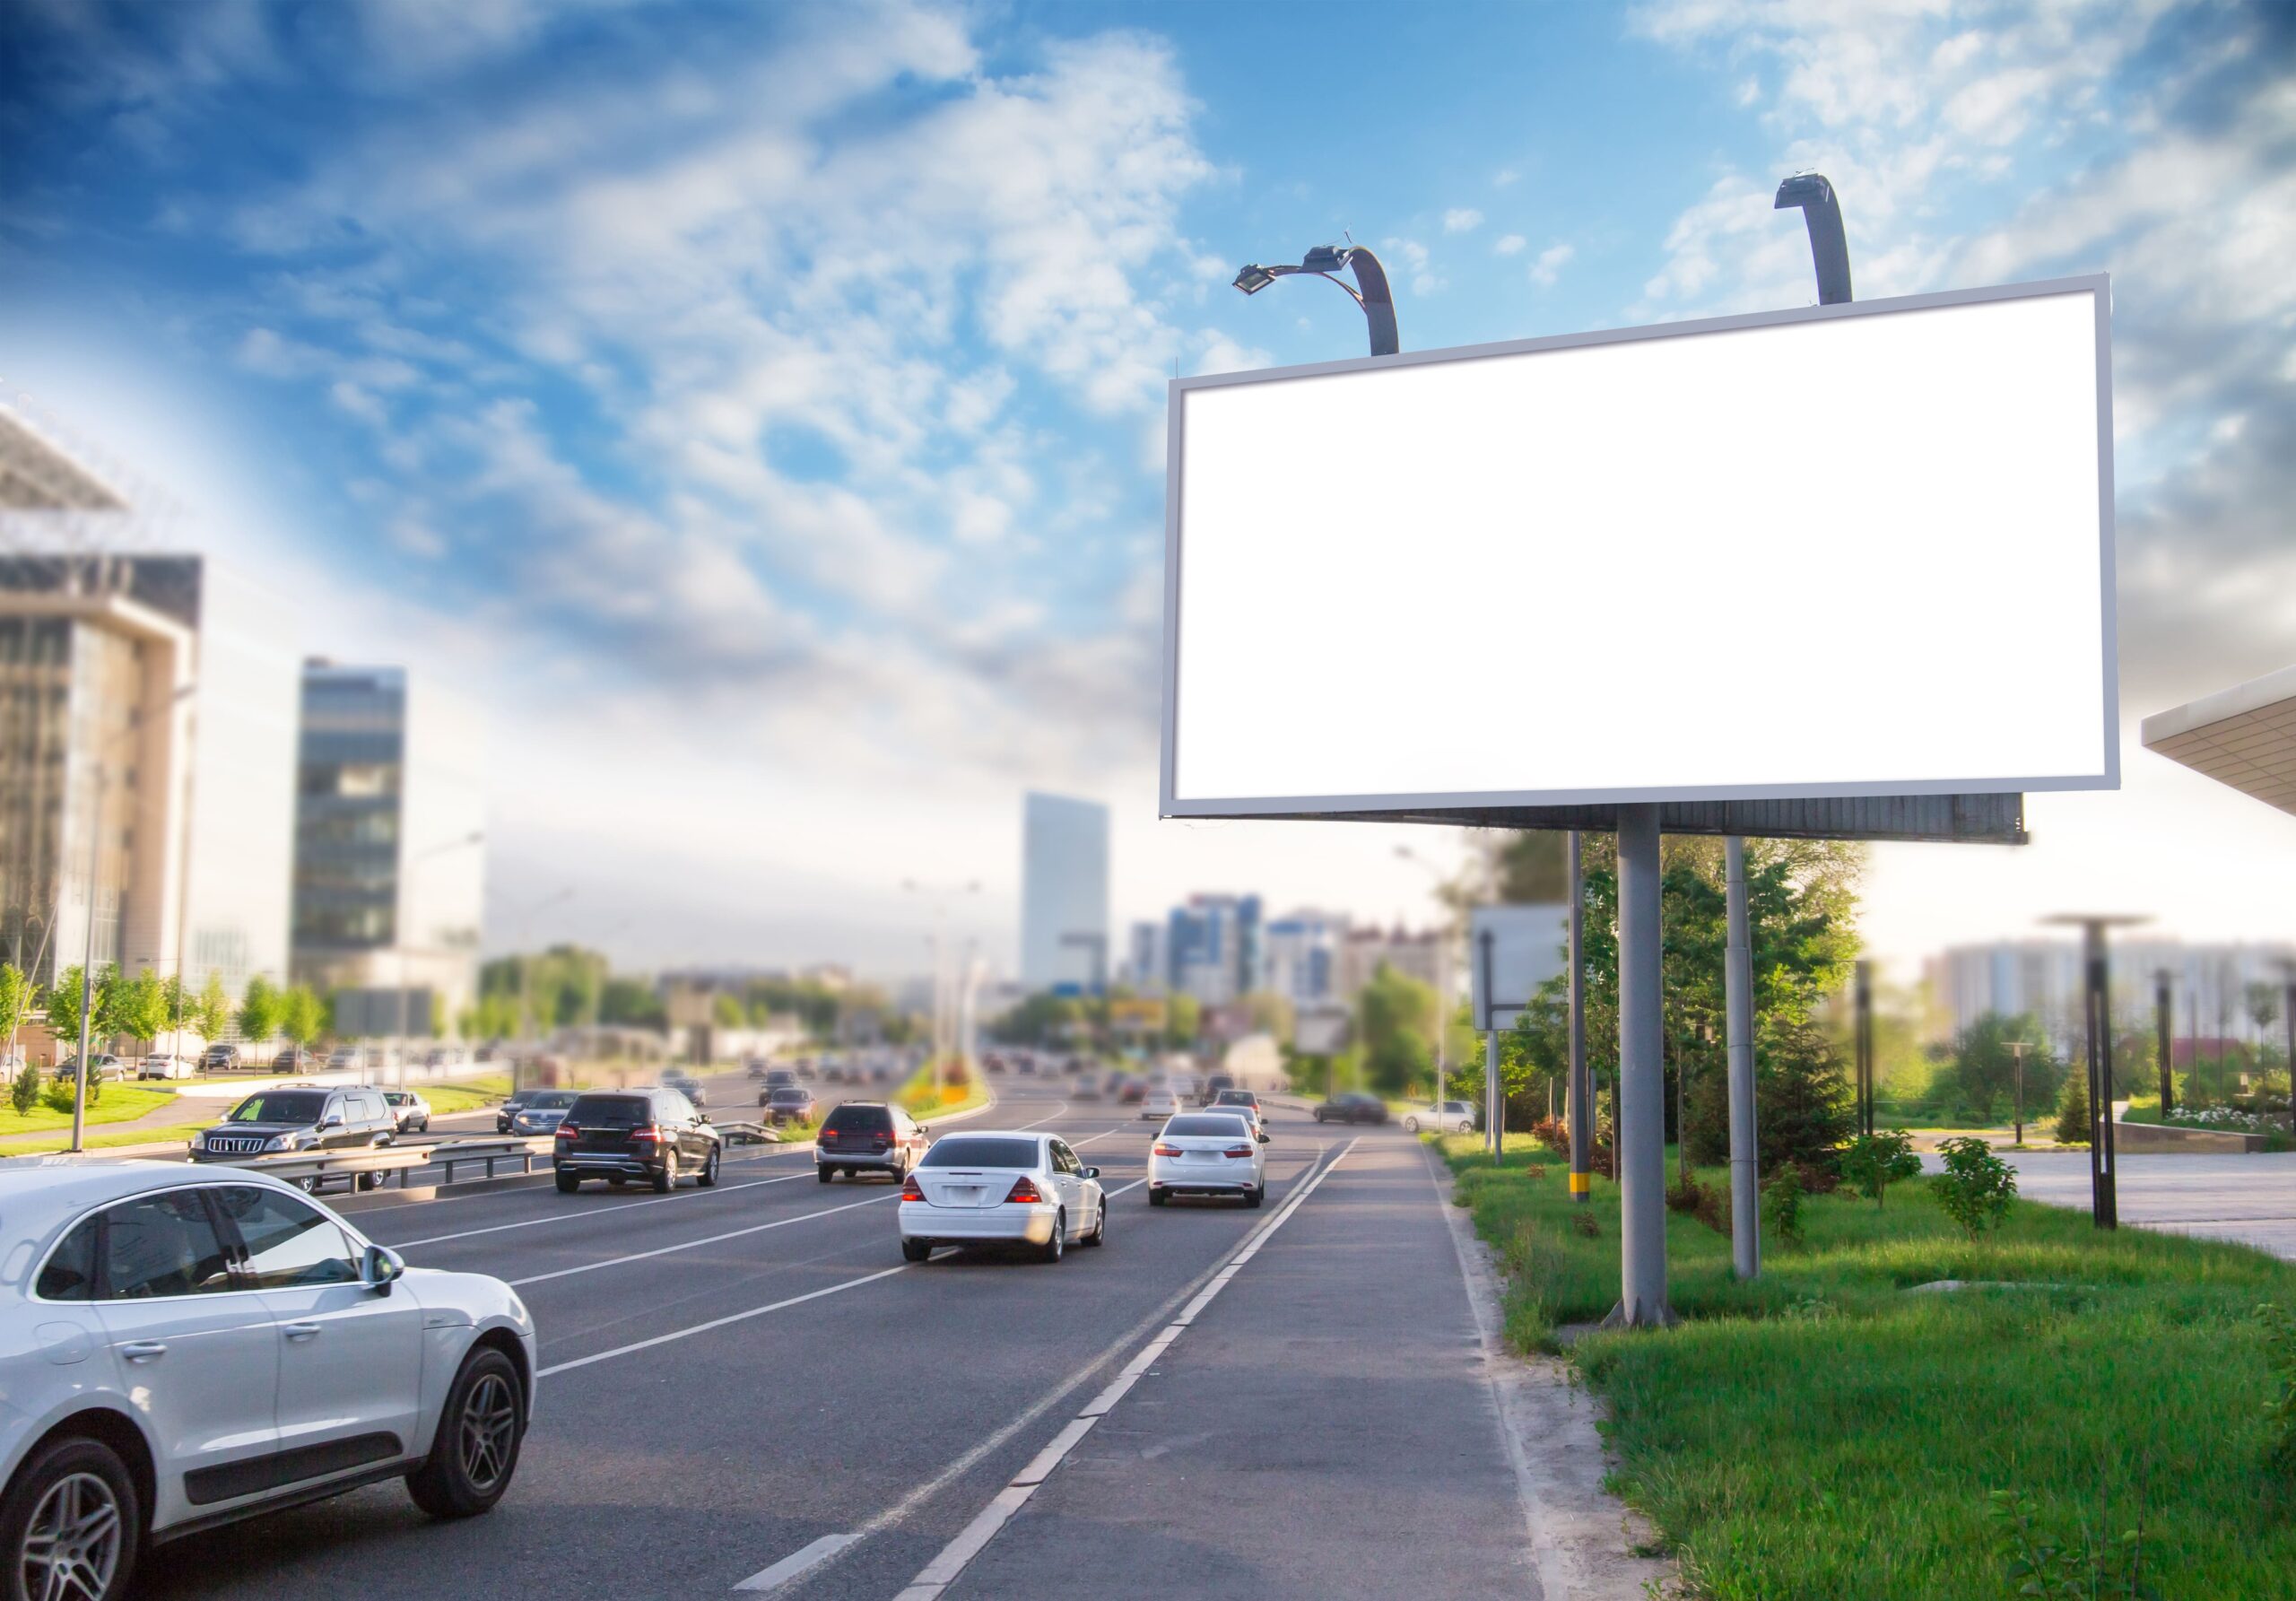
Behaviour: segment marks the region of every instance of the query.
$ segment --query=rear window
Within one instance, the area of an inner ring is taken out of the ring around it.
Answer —
[[[1448,1101],[1442,1104],[1444,1111],[1448,1114],[1459,1115],[1470,1113],[1472,1109],[1466,1103],[1460,1101]]]
[[[773,1089],[770,1098],[773,1102],[794,1103],[810,1099],[808,1092],[801,1088],[784,1087]]]
[[[956,1136],[941,1139],[929,1149],[921,1164],[929,1167],[1035,1169],[1039,1162],[1039,1144],[1031,1139],[978,1136]]]
[[[823,1133],[855,1133],[890,1132],[892,1126],[889,1109],[880,1105],[865,1106],[843,1106],[832,1112],[823,1129]]]
[[[524,1100],[524,1106],[530,1110],[564,1110],[573,1106],[578,1098],[578,1092],[537,1092],[527,1094]]]
[[[1253,1092],[1231,1090],[1221,1092],[1214,1104],[1224,1105],[1253,1106],[1257,1104],[1256,1096]]]
[[[1180,1136],[1230,1137],[1248,1133],[1248,1125],[1239,1117],[1198,1114],[1174,1118],[1167,1124],[1163,1132],[1168,1135]]]
[[[324,1092],[273,1092],[249,1096],[231,1110],[227,1120],[233,1122],[280,1123],[294,1125],[314,1124],[318,1121],[327,1100]]]
[[[587,1095],[578,1098],[568,1109],[566,1120],[580,1127],[622,1128],[639,1127],[655,1121],[651,1100],[640,1096]],[[531,1097],[526,1104],[535,1104]]]

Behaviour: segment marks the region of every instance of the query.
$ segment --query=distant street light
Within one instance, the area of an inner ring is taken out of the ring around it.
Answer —
[[[1299,265],[1247,265],[1236,276],[1232,286],[1248,296],[1257,294],[1280,277],[1302,274],[1326,278],[1350,295],[1363,311],[1369,326],[1370,352],[1374,357],[1396,354],[1400,348],[1396,315],[1387,275],[1376,255],[1366,247],[1352,245],[1323,245],[1309,249]],[[1358,287],[1351,287],[1334,274],[1344,269],[1352,270]]]
[[[2044,924],[2077,926],[2083,931],[2084,1012],[2087,1039],[2086,1066],[2090,1101],[2092,1221],[2097,1228],[2118,1228],[2114,1121],[2112,1114],[2111,1014],[2106,941],[2109,928],[2143,924],[2150,919],[2142,916],[2066,914],[2042,918]]]
[[[1798,173],[1782,181],[1775,196],[1774,209],[1801,209],[1805,214],[1822,305],[1842,303],[1852,300],[1851,277],[1843,222],[1838,198],[1828,178],[1818,173]]]
[[[2004,1046],[2012,1052],[2014,1064],[2014,1148],[2024,1148],[2024,1067],[2025,1053],[2031,1047],[2031,1042],[2022,1040],[2003,1041]]]

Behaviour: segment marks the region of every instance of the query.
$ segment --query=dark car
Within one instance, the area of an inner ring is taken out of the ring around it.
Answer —
[[[863,1172],[881,1172],[900,1182],[922,1155],[929,1142],[929,1128],[918,1123],[901,1108],[881,1102],[848,1102],[836,1107],[823,1121],[816,1138],[817,1175],[821,1182],[829,1183],[839,1170],[857,1178]]]
[[[1147,1092],[1146,1082],[1135,1075],[1122,1075],[1113,1091],[1118,1104],[1135,1104],[1144,1101]]]
[[[810,1092],[796,1084],[771,1087],[760,1094],[759,1103],[766,1121],[777,1125],[787,1122],[810,1122],[814,1113],[817,1103]]]
[[[796,1071],[790,1067],[772,1067],[765,1070],[761,1075],[763,1090],[769,1092],[775,1090],[799,1087],[800,1083]]]
[[[259,1090],[240,1101],[220,1124],[204,1131],[189,1143],[193,1162],[242,1160],[257,1155],[373,1147],[391,1144],[396,1133],[396,1118],[378,1091],[357,1087],[302,1085]],[[378,1173],[361,1173],[356,1176],[357,1188],[370,1189],[380,1180]],[[319,1181],[314,1177],[299,1180],[305,1190],[316,1190]]]
[[[208,1046],[199,1057],[199,1068],[208,1071],[230,1071],[239,1067],[241,1059],[239,1049],[236,1045],[218,1042]]]
[[[505,1135],[510,1133],[515,1118],[531,1096],[539,1092],[530,1091],[514,1092],[497,1107],[496,1133]]]
[[[298,1046],[292,1046],[275,1054],[271,1065],[272,1070],[278,1072],[306,1072],[317,1066],[317,1060],[309,1049]]]
[[[1207,1075],[1199,1095],[1200,1105],[1210,1106],[1218,1103],[1222,1093],[1234,1089],[1235,1082],[1231,1075],[1216,1072]]]
[[[1313,1111],[1314,1119],[1319,1123],[1331,1121],[1378,1124],[1387,1122],[1388,1113],[1384,1101],[1375,1096],[1360,1092],[1342,1092],[1316,1106]]]
[[[722,1152],[722,1136],[683,1093],[674,1088],[661,1086],[626,1092],[582,1093],[568,1109],[554,1134],[555,1185],[561,1194],[572,1194],[585,1179],[602,1179],[618,1187],[634,1179],[646,1179],[657,1193],[668,1193],[682,1176],[691,1173],[703,1188],[717,1185]]]
[[[91,1052],[89,1057],[88,1075],[91,1081],[115,1081],[125,1078],[126,1070],[120,1058],[111,1053]],[[77,1083],[79,1058],[76,1055],[59,1063],[55,1070],[54,1077],[58,1083]]]
[[[570,1090],[527,1091],[523,1104],[512,1120],[511,1134],[520,1137],[536,1137],[553,1134],[568,1112],[579,1097],[579,1092]]]

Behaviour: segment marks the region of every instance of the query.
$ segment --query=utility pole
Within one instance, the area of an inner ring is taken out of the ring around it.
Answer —
[[[2012,1051],[2013,1062],[2014,1130],[2014,1148],[2024,1148],[2024,1060],[2030,1041],[2004,1041],[2005,1047]]]
[[[2155,972],[2155,990],[2156,1048],[2161,1116],[2165,1121],[2174,1110],[2173,1061],[2172,1041],[2173,1009],[2170,970],[2163,966]]]
[[[2083,930],[2087,1080],[2090,1101],[2090,1150],[2092,1192],[2092,1221],[2098,1229],[2117,1230],[2117,1170],[2112,1101],[2111,1022],[2107,937],[2109,928],[2139,924],[2148,920],[2141,917],[2077,914],[2051,917],[2045,923],[2077,926]]]
[[[1727,921],[1725,976],[1733,1271],[1741,1281],[1756,1277],[1760,1272],[1759,1163],[1752,1022],[1750,924],[1746,894],[1744,840],[1736,836],[1725,837]]]
[[[1487,1152],[1496,1162],[1503,1155],[1503,1101],[1500,1084],[1500,1031],[1494,1014],[1483,1017],[1485,1037],[1485,1115]],[[1493,1011],[1493,935],[1487,927],[1480,935],[1478,954],[1483,978],[1482,990],[1487,1013]]]
[[[2283,963],[2283,1008],[2290,1090],[2289,1114],[2291,1134],[2296,1135],[2296,961]]]
[[[83,1153],[91,1023],[94,936],[103,813],[108,782],[108,765],[100,750],[97,757],[89,847],[79,1038],[70,1153]]]
[[[1576,830],[1567,831],[1569,902],[1567,948],[1569,969],[1569,1074],[1566,1109],[1570,1142],[1570,1192],[1575,1204],[1591,1203],[1591,1161],[1596,1113],[1587,1061],[1585,1027],[1585,970],[1583,946],[1584,891],[1581,834]]]

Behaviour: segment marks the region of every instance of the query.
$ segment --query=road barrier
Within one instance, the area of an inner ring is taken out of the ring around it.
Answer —
[[[433,1144],[375,1146],[302,1153],[278,1153],[213,1161],[204,1165],[239,1167],[265,1172],[311,1189],[329,1178],[348,1177],[360,1188],[375,1188],[395,1171],[403,1188],[411,1171],[435,1165],[444,1170],[446,1184],[453,1184],[457,1166],[483,1165],[485,1178],[495,1178],[498,1164],[516,1162],[520,1173],[533,1173],[536,1158],[549,1156],[554,1142],[548,1136],[443,1141]]]

